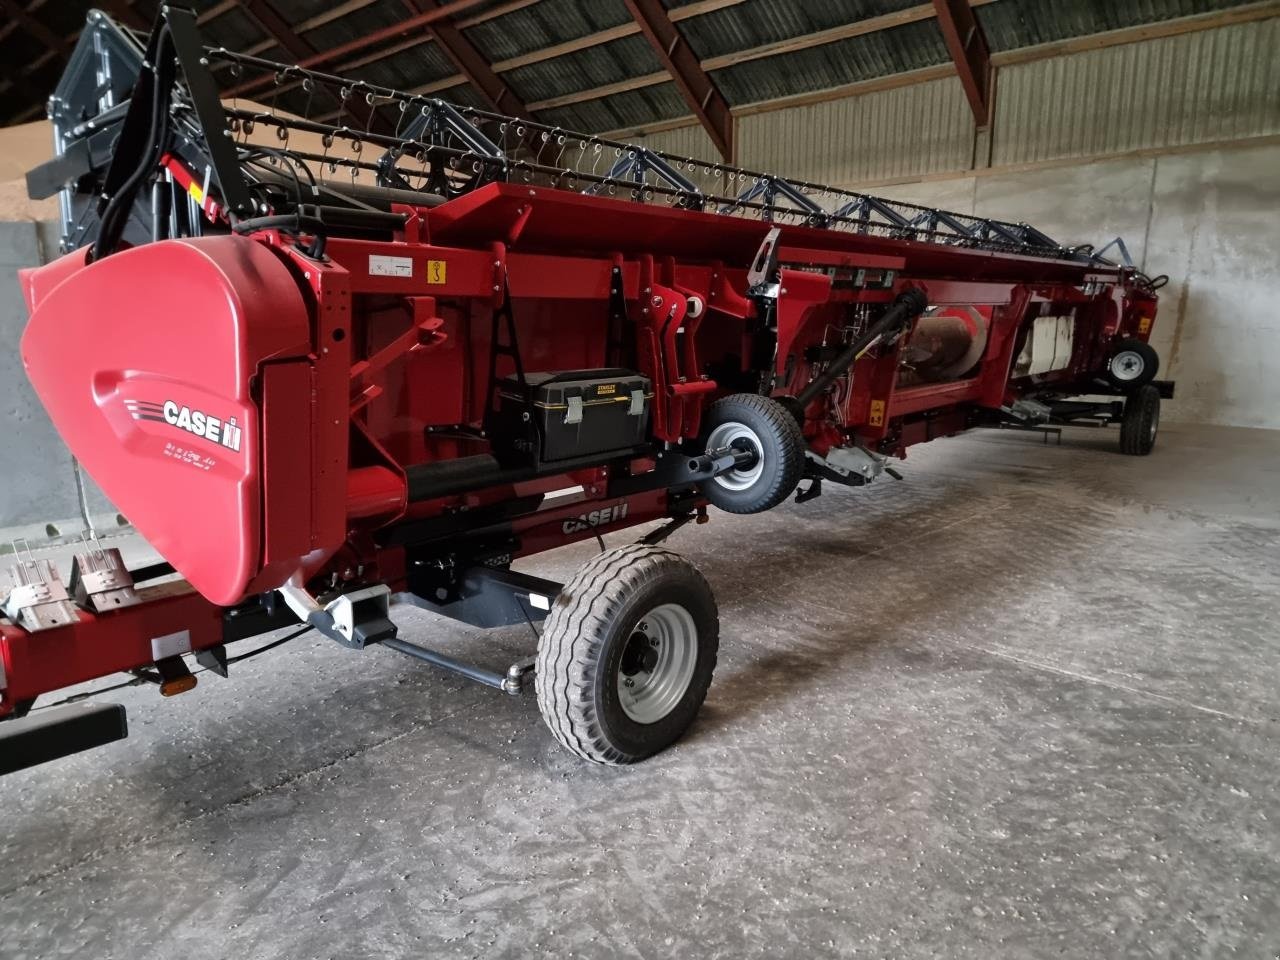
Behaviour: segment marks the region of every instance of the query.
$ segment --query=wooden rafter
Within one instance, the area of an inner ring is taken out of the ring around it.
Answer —
[[[493,110],[510,115],[528,117],[528,108],[499,76],[480,52],[454,23],[445,18],[425,25],[425,29],[439,48],[453,63],[460,73],[482,96]],[[438,8],[433,0],[401,0],[411,13],[421,13]]]
[[[310,42],[300,36],[276,8],[271,0],[238,0],[242,9],[266,34],[288,52],[290,56],[300,61],[316,56],[318,51]],[[326,84],[320,87],[330,97],[351,112],[353,116],[368,127],[377,122],[376,115],[370,106],[357,96],[344,105],[339,95]]]
[[[732,162],[734,145],[734,126],[728,103],[712,79],[706,72],[659,0],[623,0],[659,60],[693,110],[719,152],[726,161]]]
[[[981,129],[989,125],[992,111],[991,89],[992,71],[990,50],[984,33],[968,0],[933,0],[937,22],[978,125]]]
[[[324,66],[385,43],[398,41],[408,34],[420,33],[423,27],[479,5],[486,0],[453,0],[424,13],[411,16],[395,25],[377,30],[301,59],[297,65],[305,69]],[[246,95],[270,83],[272,78],[266,75],[241,85],[229,93],[236,95]]]
[[[65,38],[60,37],[27,10],[25,6],[15,0],[0,0],[0,10],[4,10],[20,27],[55,54],[68,52],[72,45]]]
[[[919,4],[886,14],[728,54],[705,58],[700,63],[702,70],[708,73],[740,63],[783,55],[934,18],[935,10],[931,2]],[[624,24],[606,30],[495,63],[494,70],[499,73],[592,47],[638,33],[638,25]],[[633,77],[616,83],[573,92],[528,104],[530,110],[535,111],[581,103],[670,82],[671,78],[665,71]],[[744,0],[705,0],[669,11],[672,21],[681,20],[737,5]],[[456,75],[430,84],[431,93],[463,83],[465,78]],[[970,0],[973,7],[985,5],[997,0]],[[428,92],[420,89],[414,93]]]
[[[1280,0],[1256,0],[1238,7],[1125,28],[996,53],[992,57],[993,67],[997,69],[1012,65],[1036,62],[1069,54],[1194,33],[1242,23],[1251,23],[1280,16]],[[734,107],[735,118],[844,99],[865,94],[941,80],[955,76],[954,65],[947,63],[822,90],[812,91]],[[602,136],[620,139],[697,125],[697,119],[692,114],[643,125],[602,132]]]

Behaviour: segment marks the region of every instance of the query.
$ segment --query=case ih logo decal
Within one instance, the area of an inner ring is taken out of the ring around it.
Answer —
[[[126,400],[125,404],[134,419],[162,422],[208,440],[222,447],[239,452],[242,439],[242,429],[238,427],[234,417],[224,422],[218,418],[186,406],[182,406],[170,400],[160,404],[154,402]]]
[[[576,517],[565,520],[562,525],[563,532],[567,534],[584,531],[598,526],[602,526],[622,520],[627,516],[629,509],[628,503],[624,501],[612,506],[589,512]]]

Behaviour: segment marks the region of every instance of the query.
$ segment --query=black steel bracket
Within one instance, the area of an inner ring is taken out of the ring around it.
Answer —
[[[21,718],[0,721],[0,776],[125,738],[128,733],[125,706],[118,704],[90,703],[74,703],[40,710]]]

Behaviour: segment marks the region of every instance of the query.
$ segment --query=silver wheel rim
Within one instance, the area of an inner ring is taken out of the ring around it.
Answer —
[[[668,603],[656,607],[637,623],[627,641],[619,667],[617,685],[620,703],[625,714],[633,721],[643,724],[655,723],[671,713],[682,699],[691,684],[697,660],[697,629],[691,614],[680,604]]]
[[[1110,363],[1110,371],[1115,379],[1122,382],[1132,382],[1141,377],[1145,369],[1145,361],[1141,354],[1133,350],[1125,350],[1115,354]]]
[[[764,471],[764,448],[758,435],[750,428],[744,424],[730,421],[719,425],[713,429],[708,438],[707,445],[708,450],[718,449],[731,446],[749,444],[756,454],[756,459],[751,466],[744,468],[735,468],[715,477],[714,482],[730,491],[742,491],[751,488],[760,478]]]

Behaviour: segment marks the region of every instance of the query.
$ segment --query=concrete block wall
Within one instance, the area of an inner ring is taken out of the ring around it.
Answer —
[[[1149,275],[1168,274],[1152,342],[1162,357],[1162,375],[1178,381],[1177,395],[1165,410],[1170,419],[1226,425],[1280,429],[1280,275],[1276,253],[1280,245],[1280,143],[1041,167],[1019,172],[998,172],[874,188],[870,192],[925,205],[1033,224],[1061,242],[1102,244],[1123,236],[1136,264]]]

